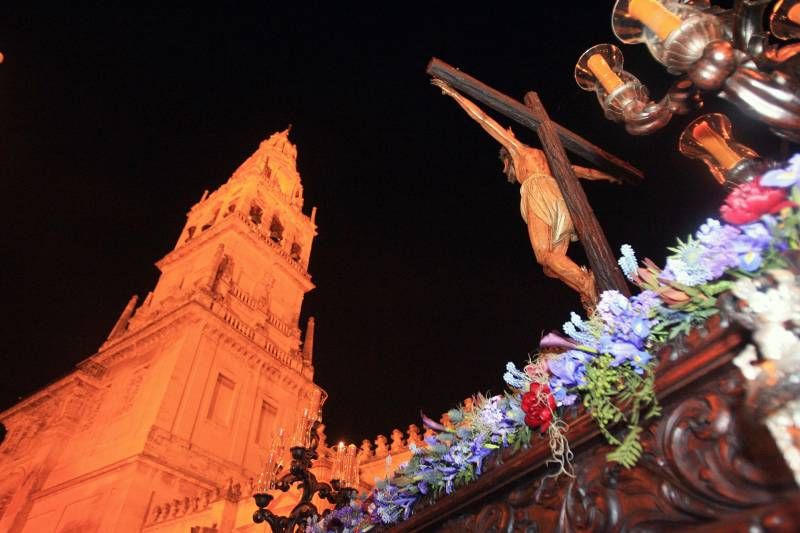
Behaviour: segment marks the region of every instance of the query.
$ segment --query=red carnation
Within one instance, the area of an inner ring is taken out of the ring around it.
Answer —
[[[761,186],[759,177],[752,182],[740,184],[729,194],[720,210],[722,219],[729,223],[737,225],[747,224],[756,221],[764,214],[775,213],[786,207],[797,205],[787,199],[786,189]]]
[[[521,407],[525,415],[525,423],[533,429],[539,428],[542,432],[547,431],[552,420],[553,412],[556,407],[555,401],[547,385],[543,385],[536,383],[532,383],[529,391],[522,396]]]

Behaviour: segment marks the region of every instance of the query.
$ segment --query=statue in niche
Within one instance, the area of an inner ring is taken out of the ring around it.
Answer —
[[[212,293],[216,294],[218,291],[220,283],[224,278],[230,278],[230,272],[232,268],[232,262],[231,257],[227,254],[223,254],[217,266],[214,276],[212,280],[210,289]]]
[[[594,275],[586,268],[576,264],[566,254],[570,242],[578,239],[563,196],[551,172],[544,153],[517,140],[512,130],[503,128],[476,105],[440,79],[433,79],[432,84],[441,89],[443,94],[449,96],[494,139],[501,144],[500,158],[503,163],[503,171],[511,183],[520,183],[521,205],[521,214],[528,227],[528,233],[537,262],[542,265],[545,275],[560,280],[579,294],[584,307],[592,310],[597,300]],[[592,180],[605,180],[617,182],[615,178],[597,170],[572,165],[577,177]]]

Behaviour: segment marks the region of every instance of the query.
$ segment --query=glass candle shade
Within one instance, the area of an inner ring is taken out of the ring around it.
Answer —
[[[581,56],[576,64],[574,73],[576,82],[581,88],[587,91],[594,91],[601,87],[609,94],[624,82],[620,77],[624,62],[624,58],[619,48],[612,44],[605,43],[596,45],[585,51]]]
[[[263,467],[258,479],[254,490],[254,494],[264,494],[268,491],[273,489],[283,467],[283,458],[285,450],[284,433],[284,429],[280,428],[274,436]]]
[[[716,113],[701,116],[690,123],[681,134],[679,141],[679,149],[682,154],[690,158],[699,159],[705,163],[714,177],[721,185],[729,181],[735,171],[746,161],[758,158],[758,154],[749,148],[737,142],[732,138],[730,120],[724,115]]]
[[[357,452],[357,447],[353,444],[348,444],[345,459],[345,473],[344,478],[346,487],[353,488],[357,488],[359,484],[359,464]]]
[[[322,421],[322,414],[323,406],[328,397],[328,395],[326,391],[322,389],[319,389],[319,397],[317,402],[316,415],[316,420]]]
[[[624,121],[626,110],[645,107],[649,101],[649,95],[646,87],[635,77],[622,69],[623,63],[623,57],[621,51],[615,46],[611,44],[600,44],[592,47],[582,54],[575,66],[575,79],[577,84],[586,91],[595,91],[596,95],[605,115],[609,119],[617,122]]]
[[[340,481],[344,481],[345,475],[345,465],[346,449],[343,442],[339,442],[336,448],[332,468],[331,479],[335,479]]]
[[[307,408],[303,408],[296,421],[291,441],[291,446],[298,446],[306,448],[310,446],[310,432],[313,421],[310,415],[310,409],[306,407]]]
[[[645,43],[655,59],[665,65],[670,73],[679,74],[688,71],[695,62],[701,58],[706,45],[712,41],[724,39],[724,29],[722,24],[715,16],[703,13],[696,5],[702,7],[706,6],[708,2],[695,2],[695,7],[675,0],[617,0],[612,11],[612,28],[618,39],[627,44]]]
[[[800,0],[779,0],[774,6],[770,18],[770,32],[776,37],[783,40],[800,38]]]

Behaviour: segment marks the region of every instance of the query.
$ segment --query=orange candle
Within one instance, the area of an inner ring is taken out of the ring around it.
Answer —
[[[800,24],[800,4],[796,4],[789,9],[787,14],[787,18],[791,21],[796,24]]]
[[[587,66],[604,88],[606,92],[610,94],[614,90],[624,83],[620,78],[610,67],[602,55],[598,53],[591,56],[587,62]]]
[[[666,8],[662,4],[656,0],[630,0],[628,11],[630,16],[640,21],[658,36],[661,41],[665,40],[669,34],[681,25],[681,19]]]
[[[705,122],[701,122],[692,128],[692,133],[699,144],[709,152],[724,169],[728,170],[734,167],[743,158],[730,148],[725,141],[726,140],[708,126]]]

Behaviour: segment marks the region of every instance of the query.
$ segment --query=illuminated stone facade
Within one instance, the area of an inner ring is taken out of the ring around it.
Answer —
[[[0,446],[0,532],[69,532],[176,531],[219,532],[256,530],[250,519],[254,507],[249,493],[277,427],[292,428],[301,409],[318,404],[324,392],[314,384],[311,339],[302,345],[299,318],[304,294],[314,287],[306,268],[315,232],[314,213],[303,214],[303,189],[295,163],[297,153],[285,130],[268,138],[217,191],[205,195],[188,213],[186,225],[174,249],[157,263],[161,274],[156,286],[140,305],[134,296],[98,352],[78,365],[77,370],[0,414],[9,434]]]

